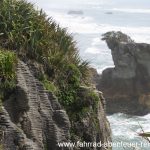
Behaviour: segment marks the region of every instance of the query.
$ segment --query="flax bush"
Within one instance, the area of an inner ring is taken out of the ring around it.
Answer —
[[[64,69],[70,63],[75,64],[79,69],[83,75],[82,77],[84,80],[87,76],[87,67],[88,63],[86,61],[82,61],[78,54],[78,51],[75,45],[75,42],[72,37],[67,31],[66,29],[62,28],[57,24],[53,20],[52,18],[48,18],[46,14],[41,10],[39,11],[34,8],[34,5],[23,0],[1,0],[0,3],[0,45],[5,48],[17,51],[18,55],[23,58],[29,57],[38,61],[44,64],[46,70],[49,76],[58,77]]]
[[[1,101],[5,98],[4,97],[8,91],[13,90],[11,89],[15,88],[16,82],[16,72],[17,58],[15,53],[13,52],[9,52],[11,51],[1,49],[0,52],[0,101],[3,102]]]
[[[16,53],[20,59],[25,60],[29,59],[37,62],[43,65],[44,73],[47,77],[47,81],[43,83],[45,84],[47,89],[52,86],[47,84],[52,83],[57,87],[59,93],[68,92],[64,95],[74,99],[75,87],[76,82],[72,81],[71,85],[68,77],[69,75],[68,67],[72,71],[74,67],[80,73],[80,79],[76,74],[72,76],[72,80],[79,80],[79,85],[87,83],[88,79],[88,62],[83,60],[79,57],[79,53],[77,47],[76,49],[76,44],[71,34],[69,34],[65,28],[61,28],[53,19],[48,17],[42,10],[36,10],[34,5],[24,0],[0,0],[0,46],[6,49],[10,49]],[[72,64],[73,68],[70,67],[70,64]],[[63,88],[62,86],[60,83],[63,83]],[[8,77],[10,75],[8,71]],[[62,99],[62,93],[60,97]],[[65,98],[63,94],[63,100]],[[10,68],[12,67],[10,63]]]

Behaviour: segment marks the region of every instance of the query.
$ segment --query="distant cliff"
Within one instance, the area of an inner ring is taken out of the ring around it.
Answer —
[[[99,78],[98,89],[102,90],[103,91],[107,101],[107,112],[110,113],[114,113],[121,112],[125,113],[138,115],[142,115],[146,114],[150,112],[150,45],[145,43],[136,43],[128,36],[120,32],[109,32],[103,35],[103,40],[105,40],[108,46],[111,50],[112,56],[114,63],[115,67],[113,68],[108,68],[103,71],[101,77]]]

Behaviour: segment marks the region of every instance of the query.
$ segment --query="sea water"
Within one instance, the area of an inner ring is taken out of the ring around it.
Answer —
[[[90,61],[91,66],[96,68],[99,73],[105,68],[114,66],[112,59],[111,52],[108,48],[105,42],[101,40],[103,34],[109,31],[121,31],[129,35],[134,40],[137,42],[143,42],[150,43],[150,0],[77,0],[28,0],[34,3],[40,8],[44,9],[49,17],[53,17],[53,19],[63,27],[67,28],[69,33],[73,35],[77,43],[77,46],[80,52],[81,57],[85,60]],[[144,131],[150,131],[150,114],[142,117],[138,116],[130,116],[123,114],[119,113],[107,117],[112,128],[113,138],[113,142],[121,142],[119,141],[128,142],[140,142],[144,140],[138,136],[138,133],[141,132],[141,126]],[[121,150],[125,149],[129,150],[130,148],[113,147],[113,150]],[[150,147],[142,147],[141,150],[149,150]]]

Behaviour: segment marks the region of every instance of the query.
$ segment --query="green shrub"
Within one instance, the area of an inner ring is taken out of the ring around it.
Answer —
[[[17,58],[15,54],[15,53],[8,51],[4,50],[0,50],[0,99],[3,99],[4,96],[6,91],[8,91],[14,88],[16,84],[16,70]]]
[[[97,112],[98,105],[99,99],[99,95],[94,91],[90,91],[88,94],[88,96],[91,100],[92,103],[93,101],[92,106],[93,110],[96,114]]]
[[[47,91],[48,90],[50,92],[51,92],[55,93],[57,90],[57,89],[53,82],[49,81],[46,76],[42,75],[44,76],[39,80],[43,83],[43,85]]]
[[[73,64],[69,64],[65,69],[64,75],[63,73],[57,82],[58,86],[59,84],[59,89],[58,96],[61,103],[66,107],[70,107],[74,104],[74,100],[75,101],[77,96],[76,93],[77,95],[77,90],[79,87],[81,83],[80,84],[81,80],[81,74],[78,68]]]
[[[82,60],[79,56],[79,52],[73,39],[72,35],[69,34],[66,29],[60,27],[52,18],[48,18],[46,14],[41,10],[36,10],[32,4],[24,0],[1,0],[0,3],[0,46],[6,49],[9,49],[16,52],[19,58],[27,60],[28,59],[34,60],[42,65],[44,74],[46,77],[41,80],[43,84],[46,89],[53,92],[57,92],[57,94],[61,103],[65,108],[72,107],[76,100],[76,95],[78,87],[82,84],[86,84],[89,75],[88,70],[88,62]],[[16,74],[11,74],[11,72],[3,72],[3,76],[13,76]],[[11,71],[10,68],[14,68],[10,64],[8,70]]]
[[[1,80],[2,78],[6,80],[12,79],[15,78],[15,74],[16,60],[17,60],[16,57],[15,53],[8,51],[4,50],[0,50],[0,76]]]
[[[20,57],[29,57],[43,63],[45,67],[45,71],[49,76],[54,77],[60,76],[64,69],[68,64],[73,63],[80,71],[82,75],[82,79],[85,80],[88,74],[86,72],[88,71],[87,67],[88,63],[81,60],[78,54],[78,50],[75,45],[75,43],[71,35],[68,34],[66,29],[60,28],[58,24],[57,24],[42,11],[35,10],[33,5],[24,0],[1,0],[0,3],[0,45],[8,49],[16,50]]]

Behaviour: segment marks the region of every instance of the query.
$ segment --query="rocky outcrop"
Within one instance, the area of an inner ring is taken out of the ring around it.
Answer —
[[[77,94],[79,98],[80,106],[83,106],[83,102],[86,107],[81,107],[83,113],[77,116],[81,119],[76,119],[79,121],[70,122],[71,119],[62,108],[57,99],[51,92],[46,91],[41,83],[36,79],[34,74],[37,74],[34,67],[28,65],[21,61],[19,61],[17,71],[17,86],[15,91],[9,98],[5,100],[0,115],[0,139],[4,150],[53,150],[82,149],[82,147],[75,147],[77,148],[69,147],[58,147],[58,142],[67,142],[71,141],[72,131],[73,130],[75,131],[76,137],[74,141],[97,142],[105,143],[111,140],[111,133],[109,125],[105,113],[105,101],[103,97],[101,92],[94,91],[95,94],[89,95],[93,89],[82,87],[79,90]],[[94,150],[106,150],[102,147],[98,147]],[[72,114],[76,114],[76,109],[72,110]],[[94,102],[92,98],[96,98],[95,104]],[[89,148],[83,148],[85,149],[93,149],[93,147]],[[96,103],[97,105],[94,107]],[[78,111],[81,112],[81,110]]]
[[[121,112],[130,114],[143,115],[149,112],[150,112],[150,46],[149,44],[141,43],[136,43],[128,36],[120,32],[109,32],[103,35],[103,40],[105,40],[108,46],[111,50],[112,56],[114,63],[115,67],[113,68],[108,68],[104,70],[101,76],[101,78],[97,87],[102,90],[107,101],[107,112],[110,113],[114,113]]]
[[[3,111],[0,115],[1,127],[4,128],[3,147],[8,150],[27,150],[31,149],[36,150],[45,150],[43,149],[54,150],[59,149],[57,144],[60,142],[67,142],[70,140],[70,136],[69,132],[70,126],[69,118],[64,110],[62,110],[56,98],[52,93],[48,93],[44,88],[42,84],[34,77],[26,64],[21,61],[18,63],[17,78],[18,83],[17,87],[15,95],[14,93],[14,98],[12,97],[8,100],[5,101]],[[70,148],[65,148],[68,149]]]
[[[80,109],[78,110],[76,109],[76,110],[72,117],[74,117],[75,118],[73,122],[72,123],[72,128],[74,141],[78,142],[79,141],[82,143],[84,140],[84,142],[93,144],[94,142],[97,143],[101,142],[101,144],[106,144],[109,142],[111,142],[111,133],[110,126],[105,114],[105,100],[101,92],[97,91],[98,90],[93,90],[93,88],[86,87],[82,86],[84,87],[80,87],[77,94],[80,99],[79,100],[78,104],[75,105],[76,108],[76,106]],[[95,146],[95,147],[91,145],[90,146],[86,145],[85,146],[84,148],[87,150],[103,150],[108,149],[106,150],[111,150],[111,147],[105,147]],[[80,147],[81,146],[79,149],[82,149],[82,145],[81,143]]]

